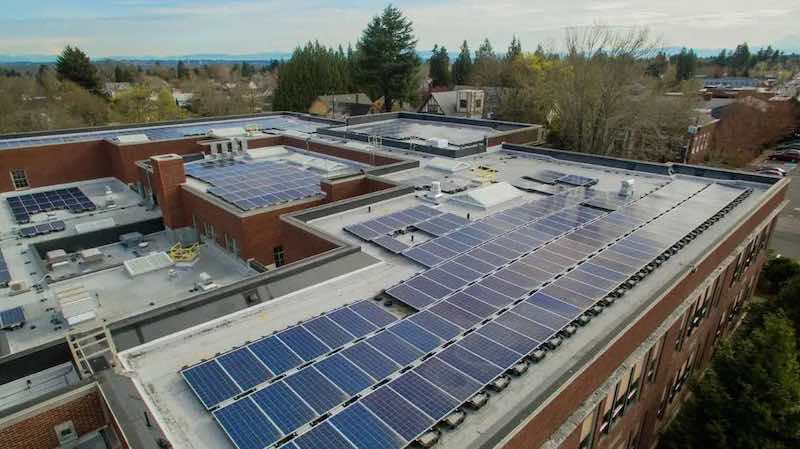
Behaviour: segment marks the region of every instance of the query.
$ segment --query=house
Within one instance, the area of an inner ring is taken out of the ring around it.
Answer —
[[[188,92],[183,92],[177,89],[173,89],[172,94],[173,98],[178,106],[182,108],[187,108],[191,106],[192,100],[195,94]]]
[[[351,93],[347,94],[326,95],[317,97],[312,103],[309,109],[309,113],[316,116],[339,117],[343,117],[365,115],[375,111],[374,104],[367,94],[361,93]]]
[[[436,92],[431,92],[421,106],[418,112],[451,116],[473,118],[479,118],[483,117],[485,93],[481,90],[473,89],[463,89],[459,90]]]

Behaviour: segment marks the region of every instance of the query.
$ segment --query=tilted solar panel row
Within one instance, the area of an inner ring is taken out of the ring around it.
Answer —
[[[60,232],[66,230],[66,224],[62,220],[58,220],[53,222],[38,224],[38,225],[26,227],[19,230],[20,235],[25,238],[31,238],[40,235],[44,235],[55,232]]]
[[[9,268],[4,256],[3,255],[2,250],[0,250],[0,286],[7,286],[11,279]]]
[[[428,335],[435,335],[442,339],[450,340],[461,332],[465,328],[473,325],[481,319],[460,308],[454,304],[448,304],[446,310],[428,311],[419,313],[408,319],[395,325],[390,327],[386,332],[390,332],[393,328],[408,325],[405,323],[410,323],[429,330]],[[504,336],[509,334],[508,328],[498,325],[502,329],[507,331],[498,333],[495,328],[487,328],[488,335],[503,341]],[[471,301],[472,310],[479,314],[475,307],[482,304],[483,313],[489,313],[492,309],[488,304],[473,298]],[[469,304],[470,300],[466,297],[458,300],[455,300],[456,304],[463,305]],[[513,326],[518,326],[519,318],[515,320],[506,319],[506,325]],[[515,299],[506,296],[504,300],[496,301],[502,305],[506,305]],[[475,289],[476,294],[480,296],[480,289]],[[439,316],[436,312],[444,312],[444,315]],[[488,345],[497,344],[489,341]],[[384,366],[384,373],[389,370]],[[427,344],[435,344],[435,340]],[[227,422],[224,418],[220,423]],[[495,296],[504,296],[496,293]],[[372,366],[371,369],[376,369],[376,366]],[[239,434],[240,439],[245,437]],[[514,345],[512,341],[507,344]],[[483,342],[486,347],[488,342]],[[372,363],[377,363],[374,359]],[[400,357],[398,354],[394,357]]]
[[[182,370],[181,374],[207,409],[214,408],[223,402],[248,391],[318,357],[377,330],[395,321],[395,317],[372,302],[364,300],[335,310],[223,354],[212,359]]]
[[[402,210],[377,218],[365,221],[357,224],[344,227],[344,230],[364,240],[369,241],[391,234],[443,214],[441,211],[424,205],[414,207]]]
[[[22,307],[16,307],[12,309],[0,312],[0,329],[10,329],[18,327],[24,325],[25,321],[25,316],[24,311]]]
[[[391,449],[404,447],[415,440],[448,414],[503,373],[551,336],[556,335],[558,323],[566,321],[569,317],[547,311],[534,304],[559,300],[536,294],[518,303],[491,322],[480,326],[478,330],[381,387],[365,395],[358,401],[299,436],[286,446],[301,449],[325,447],[368,449],[375,447]],[[681,229],[675,228],[676,223],[667,218],[652,226],[670,227],[675,237],[681,232],[688,232],[700,224],[700,220],[683,220]],[[712,211],[714,205],[720,206],[720,200],[709,204],[708,197],[704,196],[684,204],[687,210],[701,205]],[[507,345],[498,344],[490,339],[502,335]],[[658,251],[656,246],[650,254],[654,257]],[[629,273],[634,273],[636,268],[631,266]],[[670,242],[659,248],[667,249]],[[729,196],[732,200],[737,194]]]
[[[58,189],[47,191],[7,197],[7,202],[18,224],[25,224],[30,222],[30,217],[35,214],[57,210],[67,210],[73,213],[78,213],[96,210],[96,206],[77,186],[72,188]]]

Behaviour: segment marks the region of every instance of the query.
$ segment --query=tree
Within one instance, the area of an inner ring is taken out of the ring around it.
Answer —
[[[395,100],[410,100],[415,90],[414,82],[417,69],[421,64],[415,49],[417,41],[413,34],[413,23],[405,17],[399,9],[389,4],[380,15],[374,17],[362,34],[357,46],[358,63],[359,67],[358,80],[372,98],[384,97],[383,110],[387,112],[392,111]]]
[[[240,73],[241,77],[247,79],[251,78],[255,71],[252,65],[247,62],[248,61],[243,61],[241,65]]]
[[[771,294],[777,294],[796,276],[800,274],[800,265],[795,260],[784,257],[772,257],[766,263],[763,268],[761,275],[759,279],[760,283],[759,287],[766,293]]]
[[[122,82],[133,82],[134,80],[133,75],[127,67],[120,65],[116,65],[114,69],[114,81],[119,83]]]
[[[190,73],[186,65],[183,61],[178,61],[176,70],[177,78],[183,80],[183,79],[187,79],[190,77]]]
[[[676,83],[694,78],[697,64],[697,56],[693,49],[688,50],[684,47],[679,54],[674,57],[676,68]]]
[[[470,50],[466,41],[463,41],[459,54],[455,60],[453,65],[452,72],[453,81],[455,85],[465,85],[470,81],[473,64]]]
[[[669,60],[664,52],[659,52],[656,56],[652,61],[647,67],[646,72],[649,76],[656,78],[662,77],[666,72],[669,65]]]
[[[756,448],[787,449],[800,447],[800,372],[794,327],[782,312],[763,312],[767,308],[760,308],[763,318],[755,321],[755,326],[722,346],[702,380],[692,386],[693,394],[670,425],[661,441],[664,449],[752,449]]]
[[[751,62],[751,54],[747,42],[742,44],[738,45],[729,58],[729,65],[736,75],[744,76],[748,76]]]
[[[144,84],[138,84],[127,90],[118,94],[113,103],[114,112],[118,120],[127,123],[144,123],[179,119],[183,117],[183,112],[176,104],[169,89],[156,89]]]
[[[498,86],[502,84],[502,68],[501,63],[494,51],[490,42],[487,37],[482,43],[476,52],[473,66],[471,72],[470,83],[479,86]]]
[[[435,45],[430,59],[429,60],[429,69],[433,87],[448,87],[452,84],[452,80],[449,56],[445,47],[439,47]]]
[[[56,68],[60,78],[72,81],[90,92],[97,94],[101,94],[100,82],[97,75],[97,71],[87,55],[83,51],[76,47],[67,46],[56,60]]]
[[[505,57],[507,61],[512,61],[517,57],[522,55],[522,50],[521,43],[515,35],[512,39]]]
[[[317,42],[309,42],[305,46],[296,48],[290,59],[281,65],[279,71],[278,84],[274,94],[273,104],[274,110],[284,110],[300,112],[307,112],[313,101],[320,95],[347,93],[349,76],[349,69],[346,56]]]

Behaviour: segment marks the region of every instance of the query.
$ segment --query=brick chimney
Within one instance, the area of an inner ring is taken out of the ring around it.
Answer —
[[[162,213],[165,226],[170,229],[175,229],[187,226],[183,211],[180,187],[186,180],[183,157],[175,154],[151,156],[150,160],[153,170],[152,189]]]

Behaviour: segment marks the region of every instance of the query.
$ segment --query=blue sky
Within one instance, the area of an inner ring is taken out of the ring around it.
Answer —
[[[104,0],[63,1],[47,0],[3,0],[3,14],[0,18],[0,54],[56,54],[67,44],[78,45],[94,57],[150,55],[161,56],[206,53],[241,54],[291,50],[299,43],[314,39],[330,45],[355,41],[369,18],[388,4],[382,1],[262,0]],[[525,47],[531,48],[540,42],[556,48],[567,27],[584,26],[599,22],[615,26],[648,26],[664,46],[690,46],[698,48],[730,47],[743,40],[756,45],[774,43],[789,47],[800,47],[800,0],[674,0],[666,1],[644,0],[460,0],[411,0],[393,2],[414,21],[420,49],[428,49],[436,43],[443,43],[452,51],[465,39],[474,45],[487,36],[498,49],[505,48],[515,33],[520,37]]]

